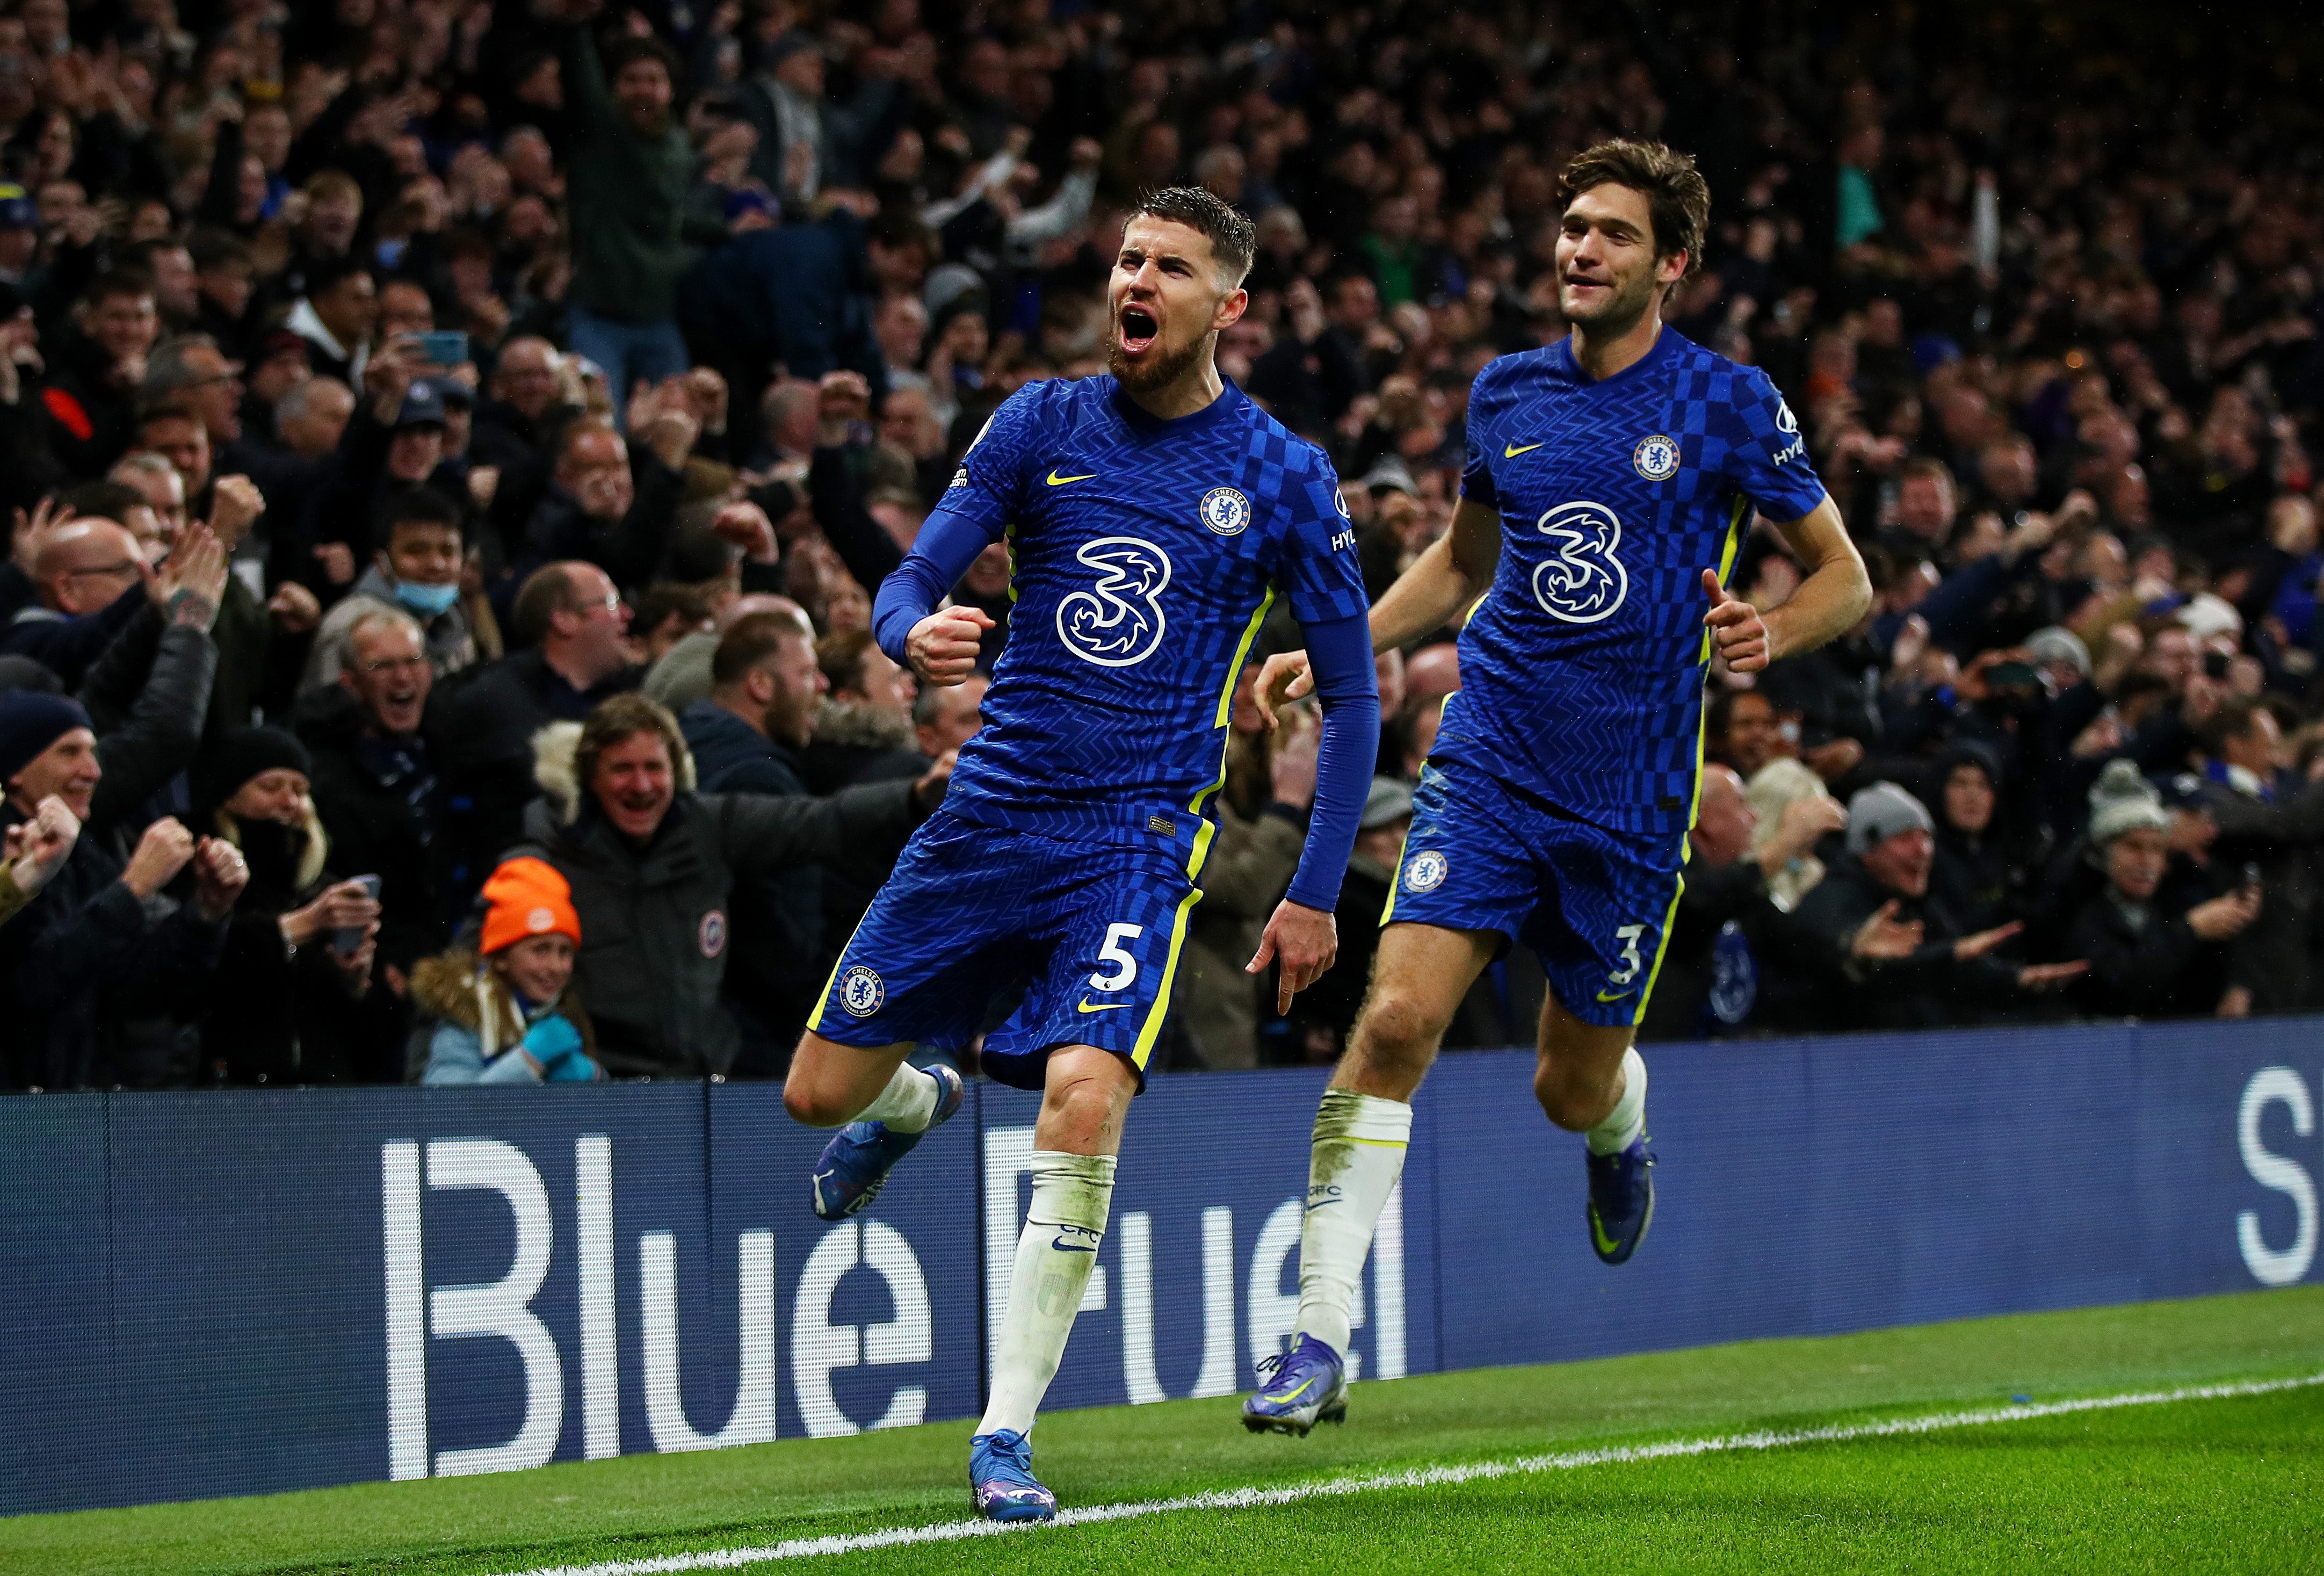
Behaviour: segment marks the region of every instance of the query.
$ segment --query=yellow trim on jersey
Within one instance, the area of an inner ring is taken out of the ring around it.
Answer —
[[[1239,677],[1258,634],[1276,598],[1276,587],[1270,585],[1250,619],[1230,666],[1215,711],[1213,730],[1224,729],[1229,725],[1232,696]],[[1228,741],[1222,739],[1219,772],[1214,781],[1200,789],[1188,805],[1189,812],[1200,817],[1203,804],[1210,796],[1222,788],[1226,779]],[[1198,849],[1208,846],[1206,835],[1198,832]]]
[[[1726,582],[1738,555],[1739,544],[1739,529],[1748,503],[1748,499],[1738,496],[1734,506],[1719,569],[1719,576],[1723,585]],[[1706,626],[1702,633],[1700,665],[1708,666],[1712,649],[1711,631]]]
[[[1018,600],[1017,580],[1018,576],[1018,561],[1016,547],[1017,526],[1013,522],[1004,525],[1003,541],[1006,546],[1009,563],[1007,594],[1012,606]]]
[[[1277,587],[1270,583],[1247,625],[1233,658],[1220,696],[1214,717],[1214,728],[1227,727],[1231,716],[1232,694],[1251,647],[1276,598]],[[1223,782],[1223,762],[1224,751],[1222,747],[1221,783]]]
[[[1397,895],[1402,878],[1402,861],[1400,857],[1398,865],[1392,874],[1389,893],[1379,924],[1383,928],[1392,922]]]
[[[1645,985],[1640,992],[1638,1005],[1633,1019],[1634,1028],[1642,1023],[1669,945],[1677,909],[1685,888],[1684,867],[1691,860],[1691,839],[1686,834],[1681,834],[1681,869],[1675,873],[1674,891],[1665,914],[1656,955]]]
[[[840,952],[814,1010],[805,1026],[808,1032],[819,1032],[820,1020],[848,953],[865,919],[859,919],[858,924],[851,933],[848,942]]]
[[[1209,850],[1216,831],[1215,824],[1204,818],[1200,823],[1193,841],[1193,845],[1186,869],[1187,877],[1190,881],[1197,880],[1206,862]]]
[[[1177,908],[1165,967],[1155,1004],[1135,1044],[1130,1059],[1139,1072],[1143,1074],[1169,1009],[1175,978],[1175,972],[1185,937],[1191,908],[1204,897],[1200,888],[1192,888]],[[1198,836],[1198,841],[1206,846],[1208,839]]]

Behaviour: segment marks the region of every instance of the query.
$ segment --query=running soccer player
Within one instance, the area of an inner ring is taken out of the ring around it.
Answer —
[[[1692,160],[1660,145],[1612,141],[1585,151],[1563,172],[1556,281],[1571,335],[1552,346],[1492,361],[1472,385],[1462,500],[1449,535],[1422,554],[1370,612],[1372,643],[1382,651],[1415,641],[1472,607],[1458,643],[1461,689],[1447,703],[1387,911],[1367,1000],[1315,1121],[1301,1258],[1299,1334],[1243,1411],[1248,1428],[1305,1434],[1316,1421],[1344,1417],[1350,1307],[1378,1217],[1401,1173],[1414,1097],[1458,1004],[1480,972],[1514,941],[1536,949],[1551,987],[1539,1029],[1534,1094],[1554,1125],[1585,1135],[1591,1248],[1609,1265],[1627,1262],[1648,1230],[1654,1199],[1644,1132],[1645,1065],[1633,1046],[1678,898],[1701,770],[1704,670],[1714,643],[1730,669],[1748,673],[1847,631],[1869,604],[1868,579],[1839,513],[1811,469],[1794,416],[1766,375],[1692,344],[1661,322],[1664,303],[1699,263],[1710,195]],[[1753,504],[1812,570],[1790,601],[1762,614],[1722,585]],[[1307,658],[1296,652],[1270,659],[1259,684],[1262,706],[1307,687]]]
[[[1028,1433],[1065,1347],[1105,1228],[1124,1119],[1159,1032],[1213,826],[1203,810],[1223,782],[1230,697],[1264,618],[1279,594],[1304,628],[1323,708],[1317,794],[1300,866],[1249,969],[1277,960],[1283,1007],[1336,955],[1333,910],[1377,754],[1379,706],[1364,589],[1331,463],[1222,380],[1213,360],[1217,335],[1242,316],[1255,236],[1250,221],[1201,189],[1154,192],[1130,217],[1109,282],[1111,376],[1028,383],[997,410],[874,606],[881,647],[930,685],[957,685],[970,674],[988,618],[975,609],[936,607],[985,547],[1006,537],[1013,558],[1010,635],[982,705],[986,724],[961,751],[944,807],[917,833],[840,958],[788,1074],[785,1104],[803,1123],[845,1127],[824,1150],[812,1181],[816,1213],[842,1219],[872,1202],[895,1162],[962,1103],[959,1076],[906,1064],[909,1046],[966,1046],[997,991],[1022,983],[1023,1001],[982,1043],[982,1066],[997,1080],[1045,1093],[1036,1125],[1032,1194],[995,1350],[989,1405],[971,1447],[970,1482],[978,1511],[996,1520],[1048,1519],[1056,1501],[1032,1474]]]

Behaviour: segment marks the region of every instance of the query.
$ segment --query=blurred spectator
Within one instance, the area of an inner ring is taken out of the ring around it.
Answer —
[[[1369,989],[1380,927],[1413,816],[1412,788],[1397,779],[1375,777],[1360,816],[1359,834],[1342,889],[1336,918],[1343,946],[1331,972],[1295,1000],[1294,1017],[1307,1060],[1333,1056],[1343,1048]]]
[[[383,511],[382,547],[344,599],[335,604],[318,630],[301,687],[302,693],[337,681],[344,669],[347,636],[355,622],[370,613],[394,609],[409,614],[424,630],[429,662],[438,677],[460,672],[479,661],[478,641],[462,595],[463,542],[459,511],[447,500],[424,485],[396,497]],[[477,597],[476,611],[485,612]]]
[[[2104,1017],[2196,1016],[2223,1010],[2229,990],[2224,944],[2246,931],[2262,912],[2262,891],[2255,882],[2197,902],[2183,881],[2169,890],[2168,818],[2156,795],[2128,761],[2115,761],[2091,791],[2090,856],[2105,875],[2104,889],[2075,915],[2066,929],[2065,947],[2089,963],[2089,973],[2077,984],[2076,997],[2087,1011]]]
[[[600,1080],[605,1074],[593,1058],[595,1031],[572,980],[582,932],[567,880],[541,860],[525,857],[503,862],[483,884],[485,910],[477,946],[426,958],[413,971],[412,991],[419,1011],[431,1023],[421,1083],[433,1085],[532,1083]]]
[[[772,611],[741,619],[722,635],[714,657],[711,696],[687,708],[678,721],[705,792],[786,797],[807,794],[802,758],[819,725],[818,704],[828,685],[800,620]],[[726,972],[724,992],[742,1041],[733,1070],[741,1076],[779,1078],[828,976],[822,926],[825,871],[801,862],[736,883],[730,914],[731,945],[750,964]],[[926,768],[915,756],[917,779]]]
[[[569,880],[584,935],[579,963],[597,1034],[597,1058],[612,1076],[697,1077],[732,1068],[739,1047],[739,1033],[719,998],[726,968],[733,887],[801,863],[892,861],[911,828],[935,807],[949,779],[949,756],[917,782],[869,784],[826,798],[697,793],[690,752],[674,718],[643,696],[617,696],[595,709],[582,726],[555,729],[542,742],[540,774],[545,795],[525,815],[523,852],[544,859]]]
[[[1752,1028],[1772,929],[1814,880],[1806,874],[1817,840],[1844,826],[1847,814],[1804,767],[1778,760],[1763,770],[1748,792],[1733,769],[1711,763],[1704,768],[1696,823],[1690,835],[1692,856],[1639,1034],[1642,1039],[1713,1038]],[[1785,773],[1805,779],[1801,785],[1783,785]],[[1793,788],[1779,802],[1774,796],[1782,785]],[[1781,805],[1763,816],[1759,806]]]
[[[11,1028],[5,1043],[6,1083],[12,1088],[88,1088],[115,1064],[129,1021],[144,1013],[189,1013],[207,997],[225,940],[225,922],[249,876],[239,852],[219,839],[194,837],[177,819],[164,817],[147,827],[125,859],[97,837],[83,835],[32,903],[0,929],[0,1008]],[[20,689],[0,693],[0,782],[6,788],[5,820],[12,826],[38,814],[38,806],[53,797],[85,824],[102,774],[95,734],[82,708],[62,696]],[[159,900],[162,888],[190,869],[191,899],[180,905]]]
[[[207,756],[194,784],[194,824],[242,851],[250,876],[206,994],[199,1080],[218,1085],[393,1082],[398,1069],[392,1020],[381,1017],[388,994],[374,978],[380,908],[372,881],[334,876],[330,843],[309,796],[311,760],[294,735],[269,727],[229,732]]]
[[[866,630],[829,633],[815,645],[815,656],[829,689],[815,720],[814,738],[802,760],[803,776],[816,791],[830,791],[846,785],[920,774],[927,763],[918,746],[912,712],[918,690],[913,675],[890,659]]]
[[[2024,928],[2015,923],[1969,934],[1928,885],[1935,848],[1933,822],[1917,798],[1890,782],[1861,789],[1849,802],[1846,825],[1847,858],[1806,896],[1790,919],[1784,1000],[1769,1003],[1791,1027],[1842,1029],[1906,1028],[1970,1023],[2024,993],[2055,990],[2085,972],[2084,961],[2014,966],[1990,955]]]
[[[350,621],[341,645],[341,668],[335,683],[301,698],[297,730],[311,758],[310,783],[315,809],[342,868],[381,877],[377,958],[382,981],[399,997],[417,961],[445,945],[449,917],[439,785],[430,749],[420,730],[434,679],[418,622],[400,609],[376,607]]]
[[[916,741],[922,755],[933,760],[957,750],[980,731],[982,720],[980,707],[990,681],[982,673],[973,673],[962,684],[946,687],[929,687],[919,690],[913,705]]]
[[[442,829],[447,840],[448,897],[464,900],[522,833],[525,806],[534,797],[534,736],[551,722],[584,719],[604,698],[637,687],[644,670],[632,664],[626,640],[631,610],[604,572],[591,563],[548,564],[530,576],[514,599],[513,624],[521,649],[482,668],[435,709],[427,733],[450,815]]]
[[[1265,922],[1287,888],[1297,864],[1314,798],[1321,723],[1310,707],[1286,711],[1283,728],[1271,738],[1245,687],[1230,714],[1227,789],[1213,804],[1212,817],[1217,828],[1203,876],[1205,896],[1191,915],[1176,978],[1172,1013],[1198,1065],[1219,1069],[1257,1066],[1261,991],[1272,988],[1244,971],[1258,947]],[[1351,934],[1342,937],[1342,945],[1359,944]]]
[[[0,850],[0,924],[12,917],[35,899],[71,853],[81,831],[81,824],[60,797],[52,795],[42,800],[30,817],[8,827],[5,850]]]

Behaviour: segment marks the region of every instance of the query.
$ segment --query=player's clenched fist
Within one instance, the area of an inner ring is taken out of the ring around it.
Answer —
[[[1255,687],[1254,701],[1271,729],[1277,724],[1277,709],[1304,696],[1314,691],[1314,680],[1305,651],[1301,650],[1274,654],[1266,660]]]
[[[1312,984],[1329,970],[1336,957],[1336,926],[1333,913],[1307,907],[1286,899],[1279,903],[1264,931],[1257,954],[1246,967],[1247,973],[1260,974],[1271,959],[1279,964],[1277,1012],[1287,1015],[1296,992]]]
[[[979,655],[982,633],[995,627],[992,618],[973,607],[955,606],[933,613],[915,625],[907,638],[907,652],[912,670],[921,681],[941,687],[955,686],[964,681],[973,670]]]
[[[1702,581],[1713,604],[1703,621],[1710,629],[1720,657],[1730,670],[1746,673],[1765,669],[1771,659],[1768,632],[1757,608],[1735,597],[1724,588],[1716,571],[1706,568]]]

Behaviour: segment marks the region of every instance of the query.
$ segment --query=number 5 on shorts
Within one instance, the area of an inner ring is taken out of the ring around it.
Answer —
[[[1114,965],[1112,972],[1093,972],[1089,979],[1090,987],[1100,991],[1113,992],[1127,989],[1137,978],[1139,967],[1137,959],[1122,948],[1120,943],[1138,940],[1143,934],[1144,926],[1127,924],[1110,925],[1098,955],[1101,961]]]

